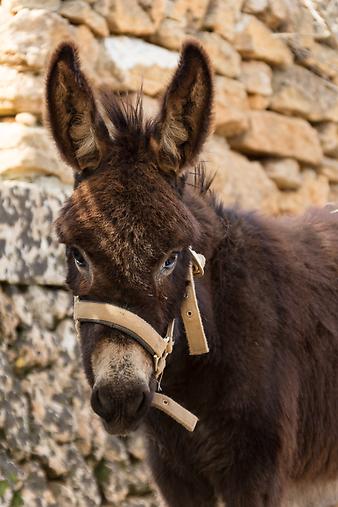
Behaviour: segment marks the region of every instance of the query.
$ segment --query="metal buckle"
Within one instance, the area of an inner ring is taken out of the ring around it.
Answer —
[[[201,254],[196,254],[198,253],[194,251],[191,246],[189,246],[189,250],[192,257],[192,263],[193,273],[194,277],[202,277],[204,274],[204,269],[206,261],[205,257]]]

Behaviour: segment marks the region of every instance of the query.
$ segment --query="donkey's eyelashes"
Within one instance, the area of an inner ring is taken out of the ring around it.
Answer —
[[[78,247],[74,246],[70,247],[70,253],[74,260],[76,267],[81,271],[84,269],[88,268],[88,263],[84,255],[80,250]]]
[[[180,253],[175,251],[170,254],[165,260],[162,264],[160,268],[160,275],[165,276],[169,275],[175,268],[176,266],[179,254]]]

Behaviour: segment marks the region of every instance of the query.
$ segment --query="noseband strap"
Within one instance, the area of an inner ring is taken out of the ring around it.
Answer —
[[[137,315],[123,308],[111,304],[101,303],[76,299],[74,302],[74,319],[83,322],[88,322],[93,321],[111,327],[115,328],[127,334],[137,341],[150,353],[154,356],[161,358],[168,347],[169,341],[168,337],[164,338],[147,322]]]
[[[137,315],[123,308],[111,304],[81,300],[75,296],[74,301],[74,318],[76,330],[79,336],[81,322],[96,322],[117,329],[128,335],[139,343],[152,355],[154,362],[154,371],[157,379],[161,378],[166,364],[167,356],[172,352],[174,344],[174,330],[175,318],[169,324],[164,338],[147,322]],[[200,314],[195,290],[194,277],[201,277],[204,273],[205,260],[204,256],[195,252],[190,247],[191,259],[188,271],[186,293],[181,308],[181,314],[191,355],[199,355],[209,352],[208,344],[206,339]],[[193,431],[198,420],[194,415],[168,397],[155,392],[152,405],[170,416],[187,429]]]

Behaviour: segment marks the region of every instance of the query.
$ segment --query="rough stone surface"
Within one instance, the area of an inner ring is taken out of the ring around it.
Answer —
[[[279,205],[280,213],[287,214],[297,214],[302,213],[309,207],[314,206],[323,207],[329,200],[329,189],[330,189],[327,178],[323,175],[317,176],[316,172],[311,169],[303,170],[302,177],[302,187],[297,191],[284,192],[280,194]]]
[[[28,126],[35,126],[37,122],[37,117],[33,115],[30,113],[26,113],[22,112],[24,113],[18,113],[15,117],[15,121],[20,124]]]
[[[266,8],[262,12],[258,13],[258,17],[270,28],[273,30],[279,29],[284,26],[286,22],[291,14],[290,9],[290,2],[287,0],[268,0]]]
[[[290,157],[306,163],[315,165],[320,163],[322,156],[322,152],[316,131],[305,121],[301,119],[285,117],[276,113],[268,111],[252,111],[248,114],[250,123],[249,128],[246,132],[231,139],[230,142],[232,147],[249,153],[253,153],[269,155],[275,155],[283,157]]]
[[[245,0],[243,7],[243,12],[245,12],[249,14],[259,14],[265,11],[265,10],[268,6],[268,0]]]
[[[209,55],[216,72],[222,75],[230,77],[238,77],[240,74],[240,62],[241,60],[239,55],[234,48],[217,33],[201,32],[197,36],[207,51]]]
[[[256,94],[248,94],[248,101],[250,109],[255,110],[264,110],[268,108],[270,103],[270,97],[264,95]]]
[[[26,288],[0,285],[0,336],[1,340],[0,369],[1,388],[0,393],[0,457],[1,505],[54,506],[93,507],[103,505],[109,499],[112,506],[131,505],[149,507],[158,507],[160,501],[154,497],[148,470],[143,463],[145,450],[137,434],[123,441],[107,435],[97,417],[91,410],[89,404],[89,389],[80,368],[78,343],[71,323],[71,340],[68,331],[59,327],[70,322],[71,298],[67,292],[33,285]],[[46,350],[50,358],[46,362]],[[34,361],[30,360],[35,353]]]
[[[338,88],[312,73],[308,69],[295,65],[281,71],[274,72],[273,83],[274,93],[271,99],[270,107],[275,110],[284,114],[293,115],[298,115],[315,122],[322,121],[338,121]]]
[[[327,177],[327,178],[329,182],[334,184],[338,184],[338,160],[326,157],[324,157],[322,161],[322,164],[320,168],[320,174],[322,174]]]
[[[215,121],[216,133],[226,136],[232,136],[241,133],[247,129],[248,123],[247,113],[249,109],[249,106],[246,93],[244,87],[240,82],[221,76],[216,76],[215,85],[215,102],[216,106]]]
[[[200,29],[210,0],[196,0],[193,2],[190,0],[172,0],[165,3],[165,15],[169,18],[178,20],[185,19],[187,24],[187,28],[193,28],[196,30]]]
[[[122,36],[106,38],[105,44],[111,58],[119,72],[121,87],[129,90],[136,91],[140,90],[142,85],[143,92],[152,96],[158,94],[166,85],[178,62],[178,53],[161,48],[153,44],[150,44],[139,39]]]
[[[235,26],[240,14],[240,10],[244,0],[211,0],[209,4],[203,24],[203,28],[217,33],[230,42],[233,41],[235,34]]]
[[[284,190],[296,190],[300,188],[302,181],[299,165],[297,161],[289,158],[290,159],[267,159],[264,163],[264,168],[268,176],[275,182],[279,189]]]
[[[330,188],[328,201],[333,203],[337,205],[337,209],[338,207],[338,184],[333,184],[329,186],[331,187]]]
[[[280,39],[276,38],[272,32],[260,21],[256,17],[245,14],[238,23],[236,27],[236,34],[234,44],[236,48],[243,57],[256,59],[265,61],[268,63],[278,65],[290,65],[292,61],[292,55],[288,48]]]
[[[178,20],[169,18],[165,18],[161,23],[158,29],[155,34],[151,37],[151,41],[172,50],[178,51],[181,49],[182,45],[186,38],[186,23],[182,20]]]
[[[125,34],[130,34],[136,36],[148,36],[154,33],[163,17],[165,4],[164,0],[155,0],[151,2],[140,2],[136,0],[113,0],[109,9],[107,19],[109,27],[112,33]]]
[[[318,133],[323,152],[326,155],[338,158],[338,124],[331,122],[325,122],[315,126]]]
[[[51,48],[55,47],[60,42],[68,39],[72,36],[72,31],[71,27],[66,20],[54,12],[50,12],[45,9],[25,9],[20,10],[15,16],[3,16],[0,20],[0,64],[12,65],[19,70],[29,70],[34,71],[43,69],[46,65]]]
[[[33,282],[42,284],[55,285],[63,285],[65,276],[64,269],[64,251],[62,246],[58,244],[52,230],[52,224],[69,190],[56,183],[47,185],[43,188],[39,185],[33,183],[9,181],[2,181],[0,188],[0,195],[0,279],[13,283],[29,284]]]
[[[12,115],[21,112],[28,112],[39,115],[42,115],[42,100],[44,85],[43,76],[25,72],[20,72],[15,68],[3,65],[0,65],[0,115]]]
[[[338,63],[337,50],[333,49],[326,45],[314,42],[308,50],[309,51],[301,51],[297,53],[297,61],[311,70],[325,78],[332,78],[338,75]]]
[[[107,23],[103,16],[90,7],[86,1],[76,0],[67,0],[63,1],[59,10],[60,14],[74,23],[79,24],[86,24],[97,36],[105,37],[109,35],[109,31]]]
[[[13,14],[15,14],[22,9],[26,8],[33,9],[44,9],[52,11],[57,11],[61,4],[61,0],[2,0],[2,6],[6,9]]]
[[[240,79],[243,84],[248,92],[252,94],[258,94],[268,96],[272,94],[272,87],[271,83],[272,77],[272,71],[270,67],[263,62],[255,61],[251,61],[247,62],[242,62]]]
[[[206,164],[207,171],[210,176],[214,176],[213,187],[220,197],[222,201],[227,205],[232,205],[236,204],[245,209],[261,209],[271,214],[276,214],[278,211],[278,192],[276,186],[267,176],[260,163],[256,162],[250,162],[243,156],[228,149],[225,141],[221,138],[216,136],[208,142],[203,152],[202,157]]]
[[[12,178],[33,178],[38,175],[44,174],[57,176],[64,183],[72,184],[73,180],[72,171],[59,157],[53,141],[45,128],[38,126],[29,126],[15,122],[11,123],[4,122],[0,124],[0,173],[1,177]]]

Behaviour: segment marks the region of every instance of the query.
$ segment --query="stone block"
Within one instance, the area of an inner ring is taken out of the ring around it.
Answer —
[[[244,85],[247,91],[252,94],[258,94],[268,96],[272,94],[272,86],[271,82],[272,78],[272,70],[266,63],[257,61],[243,61],[241,65],[241,71],[240,80]]]
[[[6,9],[12,14],[15,14],[22,9],[28,8],[29,9],[43,9],[51,11],[57,11],[61,4],[61,0],[2,0],[2,6]]]
[[[202,28],[207,30],[214,31],[230,42],[233,41],[235,33],[235,26],[238,19],[243,0],[212,0],[210,2],[204,19]]]
[[[245,89],[243,84],[235,80],[222,76],[216,76],[215,81],[215,123],[216,133],[227,137],[235,135],[245,131],[248,126],[248,122],[247,113],[249,109],[249,105]]]
[[[290,6],[288,1],[282,0],[268,0],[266,8],[262,12],[258,13],[258,16],[270,29],[275,30],[281,27],[281,25],[283,28],[285,23],[290,16]]]
[[[324,157],[322,161],[322,163],[319,172],[327,178],[329,182],[334,184],[338,184],[338,160],[326,157]]]
[[[271,180],[275,182],[278,188],[282,190],[296,190],[300,188],[302,181],[299,164],[296,160],[288,158],[283,159],[268,159],[263,162],[264,169]]]
[[[322,207],[326,205],[329,199],[329,191],[330,189],[327,178],[323,175],[318,176],[314,170],[310,169],[305,169],[302,174],[302,185],[298,191],[289,191],[281,192],[279,198],[279,209],[281,214],[298,214],[302,213],[307,209],[314,206],[318,207]]]
[[[103,16],[89,6],[88,3],[83,0],[67,0],[62,2],[59,12],[61,15],[68,19],[73,23],[78,24],[85,24],[92,30],[94,34],[100,37],[105,37],[109,35],[109,31],[108,27],[107,22]]]
[[[330,187],[329,196],[328,201],[334,203],[337,207],[338,208],[338,184],[331,184]]]
[[[96,0],[94,3],[92,2],[94,10],[104,17],[105,18],[107,18],[109,14],[111,6],[111,0]]]
[[[309,51],[301,51],[297,53],[297,61],[308,68],[313,72],[322,76],[322,77],[330,79],[338,75],[338,62],[337,49],[334,49],[324,44],[314,42],[308,50]]]
[[[322,152],[317,133],[306,121],[298,118],[289,118],[273,112],[267,111],[252,111],[248,114],[249,120],[249,127],[246,132],[229,140],[232,147],[240,151],[264,155],[294,158],[302,162],[312,165],[316,165],[320,163],[322,158]]]
[[[122,34],[128,34],[136,36],[148,36],[155,33],[164,15],[165,4],[164,0],[155,0],[151,2],[140,2],[136,0],[115,0],[111,3],[107,19],[110,31],[113,33]]]
[[[32,460],[30,462],[23,464],[23,469],[26,475],[25,480],[19,494],[22,501],[22,505],[30,505],[32,506],[41,504],[47,507],[54,507],[57,501],[49,487],[45,472],[39,464]]]
[[[0,65],[0,116],[11,115],[21,112],[29,112],[41,116],[42,112],[42,100],[44,89],[44,80],[42,76],[26,72],[21,72],[10,66]]]
[[[243,12],[256,15],[262,13],[268,6],[268,0],[245,0],[243,7]]]
[[[158,44],[172,50],[179,51],[181,50],[182,45],[186,38],[186,24],[184,19],[179,20],[168,18],[164,18],[155,34],[150,38],[151,42]]]
[[[135,38],[123,36],[113,36],[105,39],[105,46],[116,69],[120,80],[120,88],[137,92],[142,87],[144,93],[152,96],[156,95],[164,89],[172,75],[178,63],[179,58],[179,54]]]
[[[62,161],[59,156],[54,143],[46,129],[39,126],[32,126],[32,127],[15,122],[2,122],[0,125],[0,175],[7,178],[31,178],[38,175],[55,175],[64,183],[73,184],[73,176],[71,168]]]
[[[315,127],[318,133],[320,141],[324,154],[338,159],[338,124],[333,122],[324,122],[316,125]]]
[[[306,69],[297,65],[293,65],[286,69],[276,71],[273,76],[273,88],[274,92],[271,99],[270,108],[283,114],[300,116],[314,122],[325,121],[338,121],[338,89],[330,83]]]
[[[213,136],[207,143],[201,157],[206,163],[207,174],[214,177],[212,187],[218,196],[225,205],[238,205],[245,209],[259,209],[271,214],[277,214],[278,210],[278,191],[276,186],[269,178],[259,162],[251,162],[241,155],[230,150],[229,149],[225,140],[217,136]]]
[[[46,67],[51,48],[55,47],[60,42],[69,39],[72,34],[72,28],[67,21],[55,12],[51,12],[45,9],[35,9],[31,10],[26,8],[19,11],[15,16],[5,15],[0,17],[0,64],[3,64],[15,66],[17,70],[23,70],[40,71]]]
[[[230,43],[225,40],[217,33],[205,32],[198,32],[197,37],[202,43],[209,56],[215,71],[220,74],[229,77],[238,77],[240,74],[240,64],[241,60],[240,56]]]
[[[34,283],[60,286],[64,285],[65,275],[65,260],[64,247],[58,244],[53,229],[53,223],[61,206],[71,189],[58,183],[57,179],[41,178],[39,182],[33,183],[14,181],[0,181],[0,280],[16,284],[30,284]]]
[[[247,14],[244,14],[236,26],[236,33],[234,41],[234,46],[244,58],[262,60],[274,65],[279,65],[286,66],[292,64],[292,55],[290,51],[283,41],[279,39],[259,20],[255,17]]]
[[[248,94],[248,102],[251,110],[264,110],[268,108],[270,103],[270,97],[264,95],[256,94]]]
[[[191,30],[196,30],[200,29],[208,7],[209,0],[194,0],[192,3],[192,0],[171,0],[166,2],[165,3],[165,17],[179,21],[183,19],[185,20],[187,27]]]

